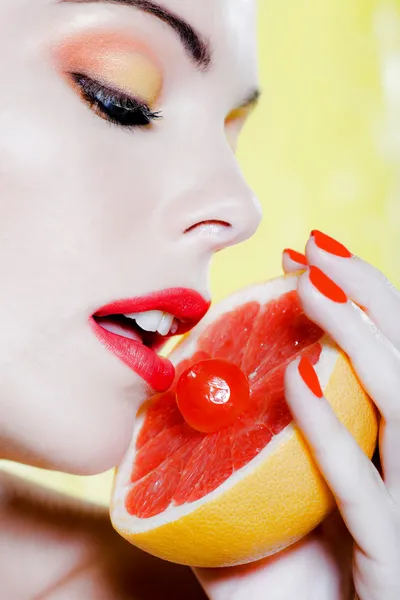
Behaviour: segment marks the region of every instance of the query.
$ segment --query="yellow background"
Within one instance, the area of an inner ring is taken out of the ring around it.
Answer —
[[[395,284],[400,285],[399,253],[400,217],[400,0],[261,0],[259,29],[262,88],[265,92],[261,105],[244,131],[239,147],[239,159],[247,179],[258,195],[264,207],[264,221],[257,235],[247,243],[219,254],[215,260],[212,272],[213,298],[218,299],[237,288],[281,273],[281,249],[288,246],[302,251],[311,229],[318,228],[336,237],[353,251],[382,269]],[[85,498],[108,503],[112,473],[90,478],[79,478],[56,473],[46,473],[18,465],[11,468],[16,472]]]

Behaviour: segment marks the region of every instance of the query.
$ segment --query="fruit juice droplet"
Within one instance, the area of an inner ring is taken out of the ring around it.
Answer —
[[[213,433],[231,425],[237,417],[248,409],[250,404],[250,388],[248,379],[239,367],[228,361],[220,359],[207,359],[197,363],[185,371],[180,377],[177,384],[176,397],[178,407],[187,424],[194,429],[203,433]]]

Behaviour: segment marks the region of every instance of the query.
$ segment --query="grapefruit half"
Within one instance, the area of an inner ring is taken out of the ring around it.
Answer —
[[[376,445],[378,426],[377,411],[358,381],[346,356],[324,332],[304,315],[296,290],[298,274],[292,274],[241,290],[211,308],[207,316],[175,348],[170,357],[176,368],[175,382],[170,390],[148,399],[138,412],[132,443],[122,463],[116,471],[110,511],[113,527],[127,540],[145,551],[169,561],[197,567],[231,566],[254,561],[277,552],[303,537],[319,524],[335,506],[334,498],[322,477],[299,430],[294,423],[284,397],[283,379],[286,366],[297,356],[306,355],[315,366],[325,397],[366,454],[371,457]],[[191,428],[184,420],[177,406],[175,392],[178,378],[190,366],[210,357],[228,360],[241,368],[250,383],[251,401],[248,409],[236,418],[232,425],[213,433],[201,433]]]

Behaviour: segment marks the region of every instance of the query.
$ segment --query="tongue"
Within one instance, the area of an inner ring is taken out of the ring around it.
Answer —
[[[114,333],[126,338],[134,340],[142,343],[142,339],[138,332],[133,329],[133,327],[128,324],[122,323],[117,323],[111,319],[103,318],[99,324],[106,330],[112,333]]]

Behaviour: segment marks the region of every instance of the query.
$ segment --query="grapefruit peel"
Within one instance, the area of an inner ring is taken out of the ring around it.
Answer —
[[[221,485],[200,499],[177,506],[172,505],[155,516],[140,519],[126,510],[126,498],[131,486],[131,473],[135,457],[137,440],[146,417],[149,400],[139,410],[130,448],[115,474],[110,510],[111,520],[114,527],[126,540],[145,551],[168,561],[196,567],[223,567],[248,563],[273,554],[294,543],[313,530],[335,507],[335,502],[314,461],[303,436],[293,421],[279,433],[248,463],[228,477]],[[375,407],[358,381],[347,357],[328,336],[324,335],[320,340],[322,351],[315,368],[325,396],[339,419],[348,429],[367,456],[371,457],[375,448],[378,430],[378,415]],[[176,366],[196,352],[197,341],[202,333],[222,315],[248,302],[255,300],[265,304],[297,289],[298,274],[290,274],[237,292],[211,308],[205,318],[179,343],[169,357]]]

